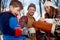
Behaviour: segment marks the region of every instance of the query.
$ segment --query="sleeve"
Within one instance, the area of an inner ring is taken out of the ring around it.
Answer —
[[[21,36],[22,34],[22,30],[18,23],[17,19],[15,17],[11,17],[13,18],[10,18],[9,24],[12,29],[14,29],[15,35],[16,36]]]
[[[17,27],[19,27],[19,25],[17,19],[15,17],[11,17],[9,21],[9,24],[12,29],[13,29]]]

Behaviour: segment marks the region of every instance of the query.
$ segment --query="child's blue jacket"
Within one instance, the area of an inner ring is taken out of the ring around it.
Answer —
[[[2,32],[3,36],[3,40],[20,40],[21,38],[22,37],[22,40],[26,37],[24,36],[22,36],[16,37],[15,34],[15,28],[20,27],[18,23],[18,21],[16,17],[10,12],[2,12],[4,13],[0,13],[0,29]]]

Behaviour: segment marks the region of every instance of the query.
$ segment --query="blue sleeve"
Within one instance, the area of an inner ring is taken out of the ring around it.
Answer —
[[[9,21],[9,23],[10,27],[14,29],[14,28],[19,27],[18,21],[15,17],[11,17]]]

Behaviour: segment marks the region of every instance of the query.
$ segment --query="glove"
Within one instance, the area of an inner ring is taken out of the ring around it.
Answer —
[[[15,36],[21,36],[22,34],[22,29],[20,28],[15,28]]]

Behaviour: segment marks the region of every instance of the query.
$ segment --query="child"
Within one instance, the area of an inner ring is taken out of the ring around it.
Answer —
[[[1,15],[0,20],[0,27],[2,27],[3,40],[20,40],[20,39],[25,40],[24,38],[26,37],[23,36],[23,39],[21,38],[22,36],[21,37],[22,33],[22,30],[20,26],[18,24],[17,18],[16,17],[23,8],[23,6],[21,2],[17,0],[12,0],[9,6],[10,11],[6,12],[4,12],[0,13],[0,17]]]

